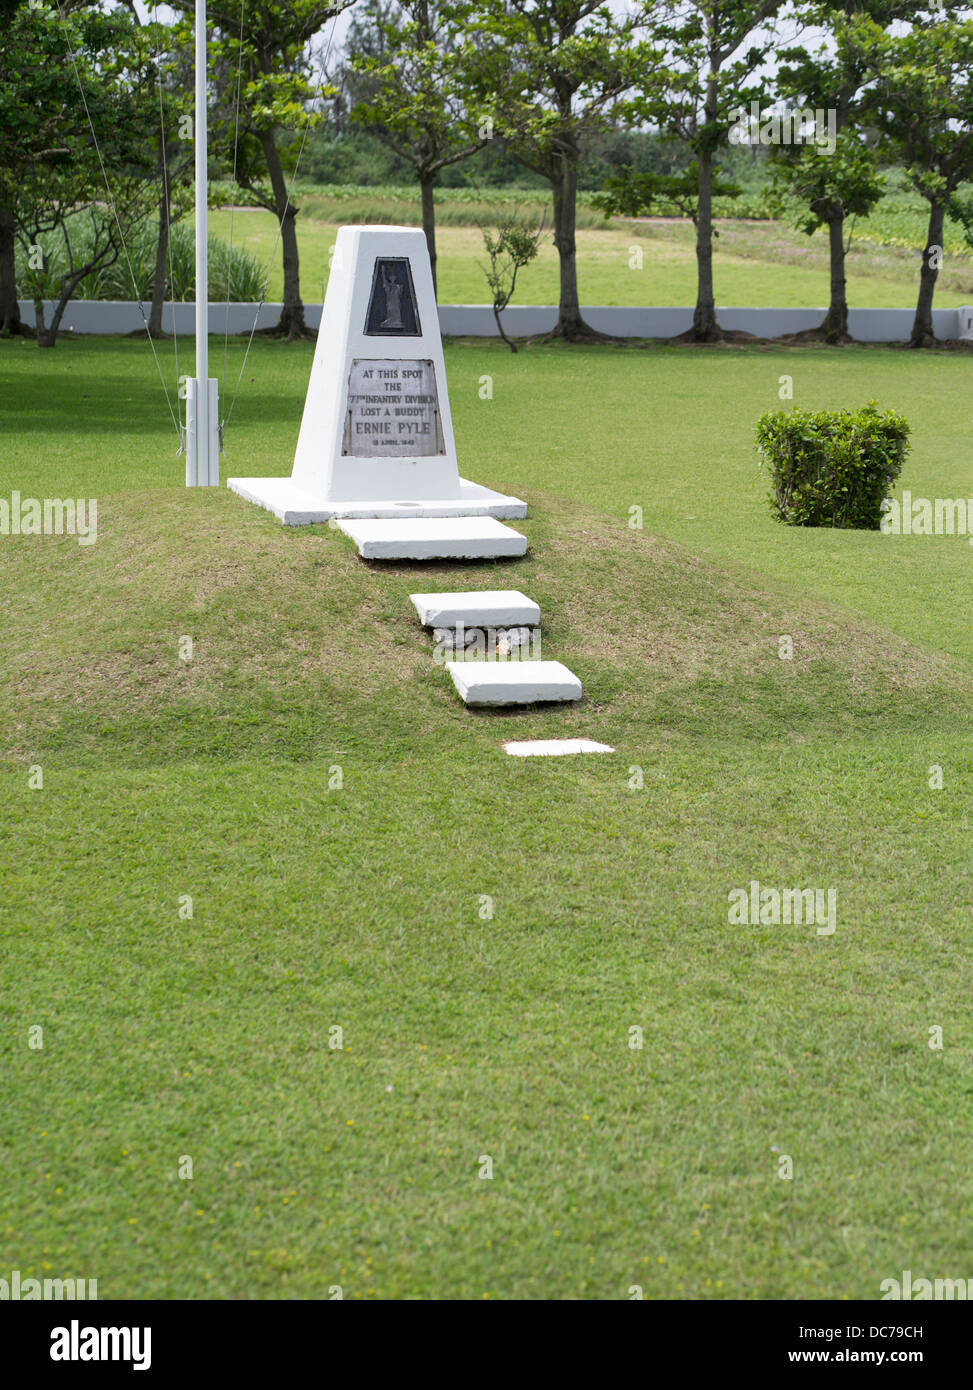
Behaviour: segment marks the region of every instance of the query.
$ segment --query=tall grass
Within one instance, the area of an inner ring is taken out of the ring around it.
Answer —
[[[420,224],[419,185],[378,185],[366,187],[348,184],[324,185],[298,181],[293,194],[305,217],[328,223]],[[928,204],[909,186],[899,169],[888,172],[886,194],[869,217],[855,220],[853,237],[878,245],[921,250],[924,245],[928,220]],[[545,189],[513,187],[492,188],[444,187],[435,189],[436,219],[441,226],[477,226],[495,217],[498,211],[515,207],[529,219],[537,221],[544,213],[550,222],[551,198]],[[736,197],[715,197],[713,214],[720,219],[771,220],[763,190],[751,187]],[[583,229],[601,229],[620,224],[620,219],[608,219],[590,203],[595,194],[585,190],[578,195],[577,226]],[[944,235],[946,254],[967,258],[972,253],[959,224],[948,217]],[[213,184],[213,202],[228,204],[235,198],[231,185]],[[679,207],[661,199],[654,210],[654,216],[682,217]]]
[[[158,231],[158,223],[148,221],[128,240],[126,252],[113,263],[84,277],[75,292],[75,298],[89,300],[131,300],[136,294],[146,302],[152,295]],[[231,254],[229,244],[221,238],[209,237],[209,292],[212,301],[255,302],[263,292],[263,265],[255,255],[235,245]],[[17,257],[17,282],[21,293],[31,298],[57,299],[62,275],[70,268],[64,237],[58,232],[42,235],[39,242],[44,252],[44,267],[32,269],[26,252],[19,246]],[[167,274],[166,300],[191,301],[195,295],[194,234],[190,223],[177,223],[171,228],[170,245],[171,274]],[[90,252],[93,231],[88,223],[80,217],[69,221],[68,229],[75,262],[82,262]]]
[[[297,183],[293,196],[305,217],[329,223],[421,224],[419,185],[320,185]],[[493,188],[447,187],[435,189],[436,218],[440,226],[478,226],[495,218],[498,210],[516,209],[530,221],[538,221],[543,214],[551,221],[551,196],[545,189],[516,187]],[[748,193],[732,198],[717,197],[713,202],[716,217],[765,219],[769,216],[762,193]],[[591,204],[595,193],[585,190],[578,195],[577,226],[582,229],[605,229],[614,222]],[[232,189],[226,184],[214,186],[213,201],[225,205],[233,201]],[[682,216],[677,206],[661,200],[656,211],[661,216]]]

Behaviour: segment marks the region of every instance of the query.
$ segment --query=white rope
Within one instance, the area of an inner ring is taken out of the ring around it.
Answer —
[[[155,51],[158,83],[160,122],[160,141],[163,175],[163,196],[165,201],[168,280],[170,295],[174,295],[174,279],[172,253],[171,188],[168,167],[162,74],[162,62],[157,30],[155,38]],[[178,339],[175,303],[173,298],[172,307],[172,333],[177,394],[180,381]],[[186,446],[185,427],[179,418],[180,454],[184,453]],[[154,23],[158,26],[158,5],[153,6]],[[163,292],[163,310],[165,305],[165,286]]]
[[[309,109],[283,212],[279,219],[278,228],[273,247],[265,269],[265,276],[260,300],[257,306],[247,343],[243,360],[231,403],[223,422],[222,429],[228,423],[237,398],[261,310],[265,302],[269,285],[270,267],[274,261],[282,232],[283,222],[289,208],[313,113]],[[334,34],[337,15],[331,19],[331,27],[323,57],[318,68],[318,76],[317,89],[319,94],[324,87],[325,66],[329,57]]]
[[[219,393],[219,401],[224,403],[228,360],[228,334],[233,258],[235,205],[231,201],[229,244],[227,263],[227,280],[224,337],[223,370]],[[242,76],[243,40],[246,6],[246,0],[241,0],[241,16],[238,40],[238,61],[234,121],[233,182],[235,189],[238,164],[240,106]],[[223,453],[223,431],[226,422],[224,418],[219,424],[219,450]]]
[[[182,432],[170,398],[169,392],[148,323],[131,260],[122,230],[106,169],[85,94],[73,48],[64,25],[64,9],[59,7],[58,14],[65,40],[67,50],[76,78],[98,159],[109,203],[135,292],[136,298],[165,395],[167,404],[174,426],[182,444]]]

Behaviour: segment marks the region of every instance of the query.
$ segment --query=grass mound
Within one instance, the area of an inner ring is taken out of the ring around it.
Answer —
[[[457,709],[450,681],[431,661],[432,643],[415,620],[408,593],[424,586],[523,587],[543,608],[543,651],[576,667],[588,696],[582,708],[503,714],[503,732],[513,737],[556,727],[614,741],[622,724],[634,734],[775,739],[804,735],[852,736],[877,718],[903,728],[916,717],[939,724],[960,718],[973,691],[973,680],[944,659],[812,604],[797,608],[668,542],[551,497],[532,499],[531,518],[523,524],[532,548],[525,560],[472,566],[364,566],[345,537],[328,527],[289,529],[225,491],[214,495],[169,490],[116,496],[102,504],[97,545],[82,550],[67,536],[39,547],[33,537],[6,542],[9,613],[0,697],[20,713],[7,756],[121,757],[135,765],[191,758],[246,758],[264,755],[310,760],[330,746],[380,749],[385,757],[433,747],[460,721],[480,744],[496,743],[496,716]],[[793,659],[779,658],[779,638],[786,634],[795,646]],[[181,656],[185,637],[192,641],[192,659]],[[178,563],[174,563],[172,537],[180,536]]]

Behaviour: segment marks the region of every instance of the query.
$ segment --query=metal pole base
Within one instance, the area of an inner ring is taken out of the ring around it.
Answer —
[[[188,378],[186,382],[186,486],[219,486],[219,434],[218,379],[209,377],[207,399],[201,399],[199,378]]]

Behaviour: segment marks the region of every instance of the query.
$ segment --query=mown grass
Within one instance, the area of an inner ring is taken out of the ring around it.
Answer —
[[[801,404],[878,397],[912,418],[917,445],[902,484],[930,496],[965,476],[966,358],[876,351],[533,350],[513,358],[491,343],[451,344],[446,355],[463,472],[529,499],[525,560],[472,567],[368,566],[327,526],[290,531],[229,493],[187,492],[143,344],[102,341],[37,349],[0,344],[6,407],[1,495],[99,495],[99,541],[3,537],[2,972],[4,1123],[0,1132],[2,1262],[25,1273],[97,1277],[103,1296],[344,1297],[626,1297],[635,1283],[650,1297],[876,1297],[886,1276],[963,1274],[970,1181],[963,1147],[971,1116],[968,940],[972,658],[968,632],[970,550],[964,539],[792,531],[770,520],[749,439],[788,368]],[[544,653],[576,669],[587,692],[579,708],[478,714],[459,704],[407,602],[415,588],[521,586],[542,604]],[[309,347],[256,343],[228,441],[230,473],[288,472],[310,361]],[[838,929],[728,925],[727,892],[749,882],[838,888]],[[504,738],[585,734],[617,748],[613,756],[531,761],[505,757]],[[794,637],[794,660],[778,658],[779,634]],[[779,1154],[794,1158],[794,1180],[777,1177]],[[629,528],[630,505],[644,507],[644,530]]]

